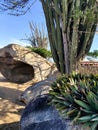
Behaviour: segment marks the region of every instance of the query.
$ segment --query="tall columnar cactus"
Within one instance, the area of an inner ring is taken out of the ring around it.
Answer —
[[[40,0],[42,4],[43,9],[45,14],[46,22],[49,36],[51,49],[53,56],[55,62],[59,71],[62,73],[69,73],[73,71],[71,70],[75,70],[76,65],[81,57],[82,57],[87,54],[91,46],[95,31],[98,18],[98,0]],[[37,0],[15,0],[15,2],[14,2],[11,0],[2,0],[2,2],[0,2],[0,11],[5,11],[9,10],[12,12],[9,14],[20,15],[25,14],[30,8],[34,3]],[[23,9],[27,8],[26,9],[26,10]]]
[[[43,8],[45,15],[48,32],[50,43],[51,49],[53,56],[53,58],[57,66],[58,70],[62,73],[69,73],[76,69],[75,67],[78,62],[80,59],[82,57],[87,54],[92,44],[92,41],[96,30],[96,26],[98,18],[98,4],[96,0],[41,0]]]

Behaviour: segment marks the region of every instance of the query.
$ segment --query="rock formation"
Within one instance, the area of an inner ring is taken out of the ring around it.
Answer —
[[[45,79],[50,76],[57,70],[54,64],[50,62],[49,62],[44,58],[37,54],[33,52],[29,49],[16,44],[8,44],[10,45],[3,47],[5,48],[0,49],[0,70],[2,74],[3,74],[5,78],[13,82],[17,82],[22,83],[32,80],[35,82],[36,81],[40,81],[44,79]]]
[[[47,103],[48,99],[48,95],[42,95],[33,100],[31,100],[24,110],[24,111],[21,118],[20,123],[20,130],[90,130],[87,128],[82,128],[81,125],[73,125],[71,121],[67,119],[63,119],[62,116],[61,118],[57,111],[53,106],[51,106]]]
[[[23,103],[27,104],[32,100],[36,99],[36,97],[46,94],[48,94],[50,89],[51,89],[51,85],[56,79],[57,78],[52,76],[44,80],[40,81],[34,85],[31,86],[26,89],[21,95],[19,99],[19,100],[25,102]]]

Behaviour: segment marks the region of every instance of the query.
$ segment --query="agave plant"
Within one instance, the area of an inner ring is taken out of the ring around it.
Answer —
[[[58,79],[57,80],[57,81],[52,84],[52,88],[49,93],[50,93],[50,104],[54,105],[55,107],[60,113],[64,118],[68,118],[72,119],[73,123],[82,123],[82,124],[90,127],[91,129],[92,130],[98,130],[98,76],[90,75],[73,74],[71,75],[64,75]]]

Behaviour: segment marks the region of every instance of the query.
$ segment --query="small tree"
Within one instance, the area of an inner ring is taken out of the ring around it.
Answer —
[[[40,27],[32,22],[29,22],[29,23],[31,34],[30,36],[27,36],[27,39],[22,39],[25,40],[29,41],[32,47],[36,47],[43,48],[47,49],[48,47],[48,37],[47,37],[45,32],[43,26]]]

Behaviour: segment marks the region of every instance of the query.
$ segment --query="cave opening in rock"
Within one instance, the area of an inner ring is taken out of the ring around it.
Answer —
[[[34,70],[33,66],[30,65],[26,63],[19,61],[15,61],[14,59],[14,61],[3,65],[3,68],[1,72],[4,76],[5,78],[13,82],[22,83],[28,82],[29,81],[33,79],[34,77]]]

